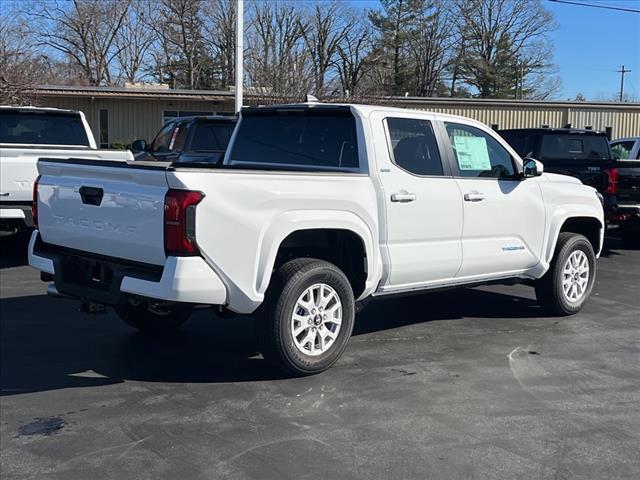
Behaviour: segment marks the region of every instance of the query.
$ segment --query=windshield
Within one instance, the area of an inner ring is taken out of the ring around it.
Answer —
[[[196,123],[191,144],[190,150],[195,151],[210,152],[208,151],[217,152],[225,151],[228,145],[232,133],[236,123],[228,123],[205,122],[201,121]]]
[[[86,131],[79,115],[41,112],[0,111],[0,143],[36,145],[60,145],[89,146]]]
[[[539,156],[541,161],[565,160],[569,159],[574,160],[607,160],[611,159],[608,142],[606,136],[594,135],[570,134],[544,134],[542,139]]]

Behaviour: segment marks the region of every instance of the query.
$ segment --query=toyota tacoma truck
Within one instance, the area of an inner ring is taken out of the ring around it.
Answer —
[[[0,236],[13,235],[33,226],[31,214],[32,187],[37,174],[36,162],[39,157],[64,158],[79,156],[84,158],[99,159],[103,158],[118,159],[132,158],[132,153],[124,151],[121,152],[98,150],[90,128],[82,112],[51,108],[19,107],[1,106],[0,111]]]
[[[369,298],[421,292],[449,287],[521,282],[534,286],[538,301],[552,314],[567,315],[579,312],[592,291],[604,230],[603,207],[594,189],[571,177],[544,173],[541,162],[522,159],[496,132],[468,118],[386,107],[307,103],[244,109],[221,166],[182,166],[178,163],[43,159],[38,162],[40,176],[34,191],[34,215],[38,226],[30,241],[29,263],[40,271],[52,294],[78,298],[87,305],[110,305],[127,324],[145,331],[171,330],[185,321],[194,309],[209,306],[238,314],[257,315],[263,355],[294,375],[319,373],[335,363],[347,347],[357,309]]]

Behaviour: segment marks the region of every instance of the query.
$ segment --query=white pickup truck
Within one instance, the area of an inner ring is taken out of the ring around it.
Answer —
[[[125,151],[121,152],[98,150],[90,128],[82,112],[49,108],[0,106],[0,236],[12,235],[34,225],[31,216],[32,190],[34,181],[38,175],[36,164],[38,157],[59,158],[79,157],[97,159],[107,158],[114,159],[133,159],[131,152]]]
[[[344,351],[352,331],[357,307],[370,297],[497,282],[533,284],[540,303],[556,314],[571,314],[580,310],[592,290],[604,229],[602,204],[595,190],[570,177],[542,173],[542,164],[532,159],[523,160],[494,132],[479,122],[460,117],[385,107],[309,103],[244,109],[221,167],[163,163],[40,159],[36,206],[38,226],[31,240],[29,264],[43,272],[43,279],[56,282],[50,292],[113,307],[126,323],[143,330],[168,329],[183,323],[195,308],[210,306],[242,314],[258,314],[264,355],[295,375],[313,374],[329,368]]]

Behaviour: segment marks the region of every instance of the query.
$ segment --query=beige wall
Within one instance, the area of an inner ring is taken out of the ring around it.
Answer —
[[[46,97],[42,96],[38,102],[42,106],[79,110],[84,113],[93,132],[97,143],[99,143],[99,117],[101,109],[107,109],[109,113],[109,143],[129,144],[136,139],[144,139],[150,142],[163,124],[163,112],[176,110],[212,112],[225,111],[230,111],[233,107],[231,103],[226,104],[214,101],[190,100],[182,100],[146,99],[142,100],[122,98],[83,98],[56,96]]]
[[[498,124],[500,128],[522,128],[542,126],[561,127],[570,122],[573,128],[591,127],[600,131],[612,126],[613,138],[640,136],[640,104],[605,104],[569,102],[547,102],[483,101],[443,99],[395,98],[374,102],[407,108],[433,111],[470,117],[489,125]],[[84,112],[99,143],[99,111],[106,108],[109,112],[109,143],[129,144],[134,139],[142,138],[150,141],[162,125],[163,112],[169,110],[228,112],[233,110],[233,98],[227,98],[218,100],[190,99],[171,100],[160,98],[135,99],[123,97],[104,98],[97,96],[93,98],[59,94],[53,95],[42,94],[39,98],[39,105],[80,110]]]

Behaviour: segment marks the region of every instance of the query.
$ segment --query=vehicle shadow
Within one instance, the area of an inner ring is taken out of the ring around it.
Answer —
[[[12,267],[23,266],[28,264],[28,245],[31,233],[31,231],[22,233],[5,237],[0,237],[0,269]]]
[[[262,359],[259,350],[254,317],[240,317],[227,319],[214,317],[210,310],[197,312],[183,328],[169,336],[150,337],[127,328],[113,313],[91,316],[78,312],[76,302],[54,299],[42,295],[2,299],[0,303],[0,396],[67,388],[107,385],[128,380],[158,382],[217,383],[280,379],[287,378]],[[375,302],[358,315],[353,335],[360,335],[438,320],[454,320],[467,317],[502,318],[541,317],[540,310],[531,299],[485,291],[464,289]]]

